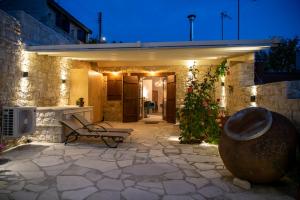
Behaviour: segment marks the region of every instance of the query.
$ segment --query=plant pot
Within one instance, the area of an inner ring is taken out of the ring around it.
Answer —
[[[247,180],[254,183],[267,183],[279,180],[292,165],[295,161],[296,156],[297,138],[297,131],[291,122],[285,117],[277,113],[269,111],[263,108],[248,108],[238,112],[228,119],[224,127],[219,146],[220,155],[227,169],[235,176],[241,179]]]

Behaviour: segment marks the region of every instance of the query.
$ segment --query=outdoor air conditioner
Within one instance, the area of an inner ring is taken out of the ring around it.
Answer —
[[[36,126],[36,107],[3,107],[2,114],[2,134],[3,136],[12,137],[20,137],[24,135],[30,134],[35,132]]]

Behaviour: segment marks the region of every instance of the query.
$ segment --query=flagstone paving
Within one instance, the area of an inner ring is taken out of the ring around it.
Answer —
[[[193,200],[216,199],[241,200],[254,199],[258,200],[285,199],[293,199],[270,186],[262,185],[254,185],[251,190],[244,190],[232,184],[232,175],[225,168],[219,156],[217,147],[209,145],[183,145],[174,140],[179,133],[178,127],[162,122],[158,124],[145,124],[140,122],[127,124],[113,123],[117,126],[134,128],[134,132],[117,149],[109,149],[100,142],[88,141],[83,141],[65,146],[61,144],[49,144],[35,143],[22,146],[2,154],[0,158],[6,158],[10,161],[0,166],[0,199],[33,200],[57,200],[61,199],[90,200],[176,200]]]

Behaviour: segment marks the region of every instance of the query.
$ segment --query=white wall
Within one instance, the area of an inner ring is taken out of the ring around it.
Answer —
[[[145,100],[152,101],[152,80],[143,80],[143,96],[147,99]]]

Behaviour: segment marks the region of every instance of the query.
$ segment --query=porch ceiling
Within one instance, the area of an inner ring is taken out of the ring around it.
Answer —
[[[61,45],[39,46],[30,46],[25,49],[28,51],[35,52],[40,55],[57,56],[70,58],[76,60],[107,62],[149,62],[158,63],[197,60],[205,60],[209,61],[236,56],[257,51],[268,48],[276,43],[274,40],[241,40],[235,41],[212,41],[200,42],[196,41],[188,42],[139,43],[141,42],[133,43],[100,44]]]

